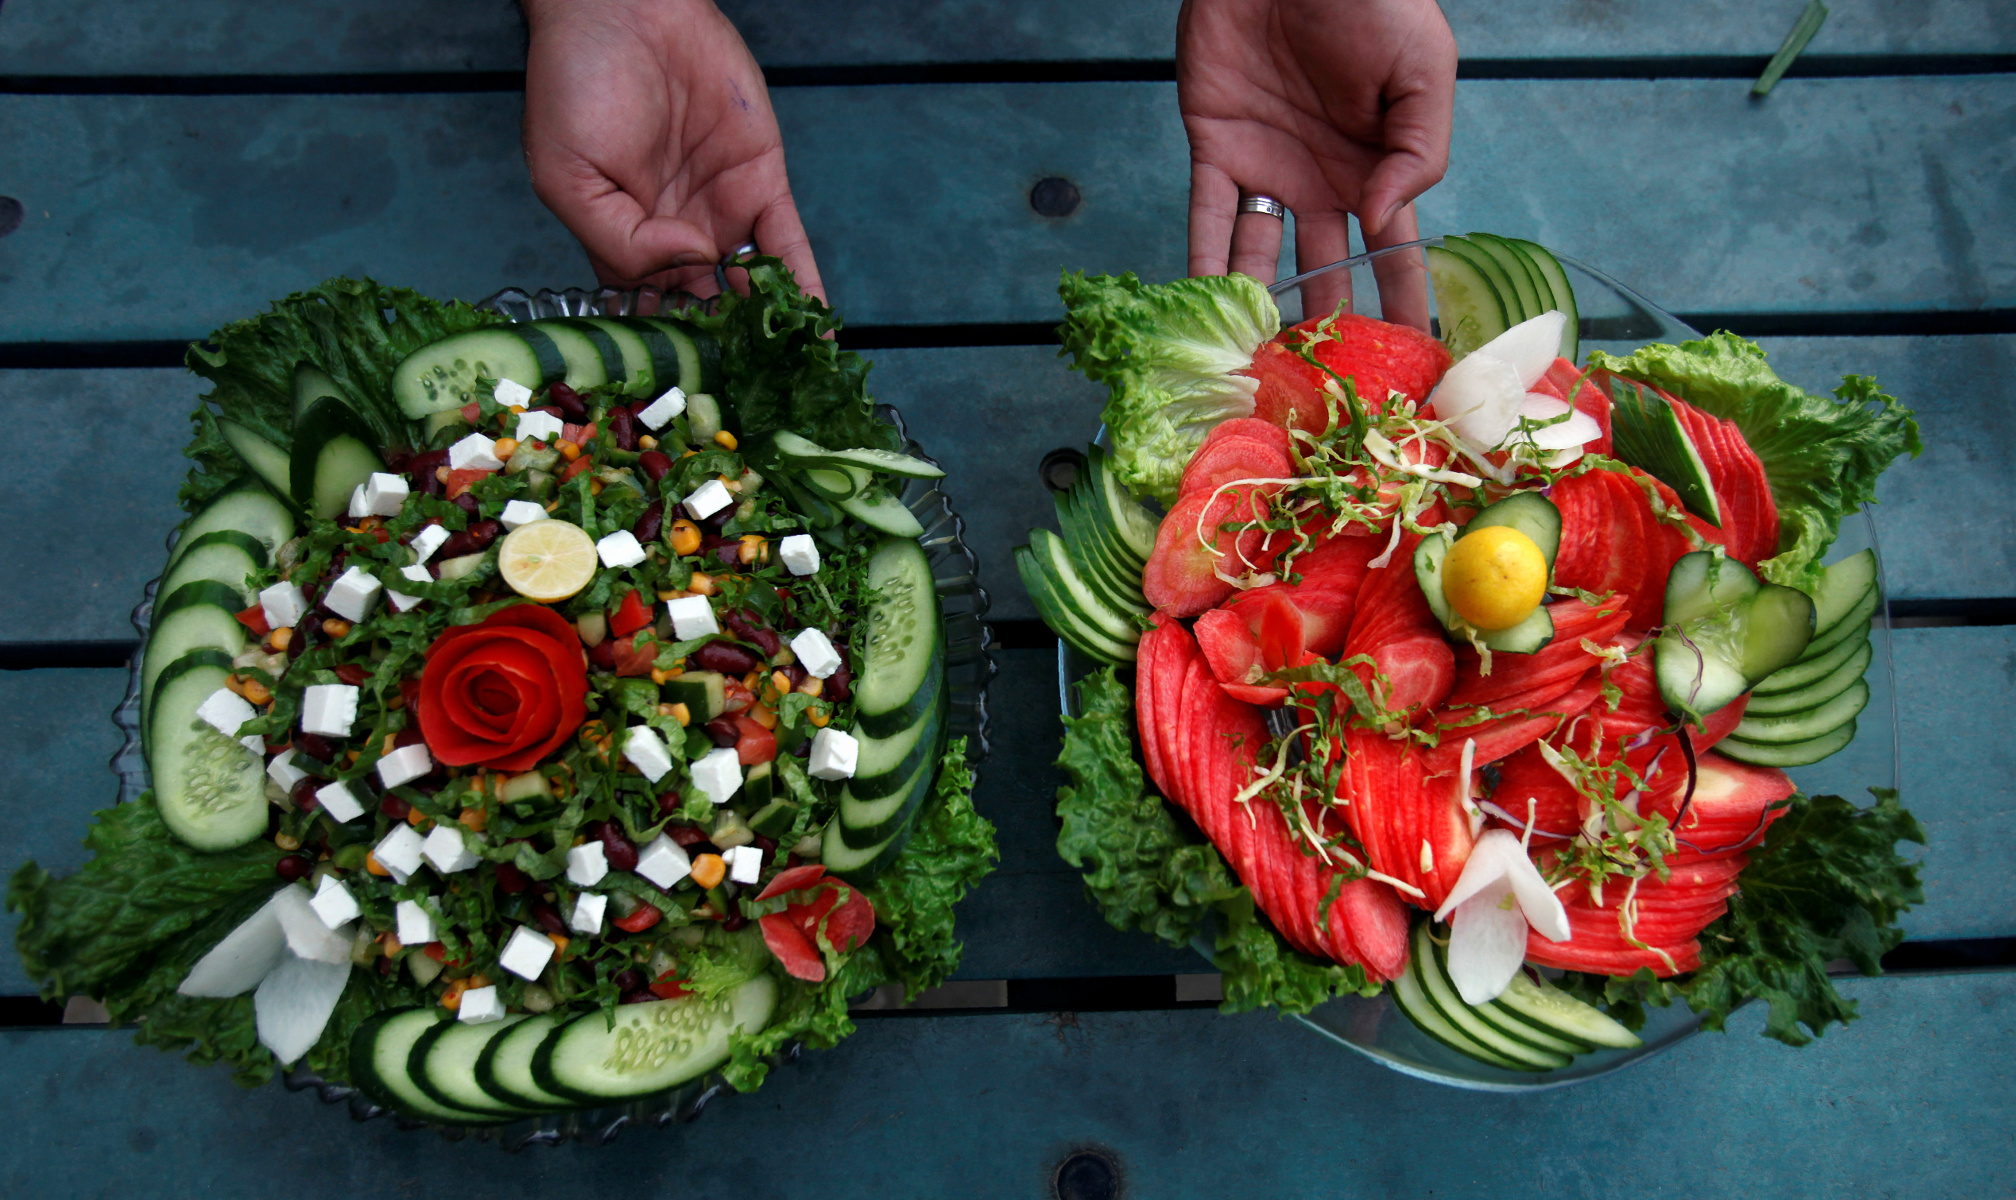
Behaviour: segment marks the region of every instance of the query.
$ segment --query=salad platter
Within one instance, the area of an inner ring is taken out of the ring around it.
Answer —
[[[772,259],[747,258],[748,290],[709,303],[644,291],[503,292],[476,309],[365,281],[332,280],[191,347],[188,364],[213,385],[194,415],[185,521],[135,618],[145,639],[122,707],[121,803],[96,815],[84,869],[60,879],[26,863],[10,885],[19,952],[48,999],[91,995],[142,1041],[348,1104],[352,1114],[519,1144],[606,1139],[628,1124],[689,1118],[722,1089],[754,1090],[777,1064],[849,1034],[848,1001],[885,984],[914,996],[957,966],[951,908],[995,859],[993,828],[971,808],[972,776],[986,750],[987,602],[936,465],[865,392],[866,363],[833,346],[834,315]]]
[[[1483,1090],[1556,1086],[1618,1069],[1763,998],[1769,1035],[1799,1045],[1855,1015],[1827,978],[1841,959],[1868,973],[1902,937],[1894,918],[1923,894],[1895,844],[1923,837],[1897,799],[1889,690],[1881,570],[1864,507],[1884,466],[1919,443],[1911,413],[1862,376],[1820,396],[1778,379],[1757,347],[1725,333],[1702,337],[1616,281],[1528,242],[1473,233],[1395,247],[1265,287],[1239,275],[1147,286],[1132,278],[1065,276],[1065,349],[1110,398],[1080,479],[1056,498],[1061,531],[1035,530],[1016,556],[1024,584],[1059,639],[1065,732],[1058,846],[1110,923],[1201,950],[1224,973],[1225,1012],[1271,1006],[1406,1074]],[[1858,764],[1878,760],[1869,807],[1799,787],[1852,743]]]

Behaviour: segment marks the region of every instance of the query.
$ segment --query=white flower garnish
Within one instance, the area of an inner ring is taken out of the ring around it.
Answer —
[[[1447,963],[1449,977],[1466,1003],[1477,1005],[1496,998],[1509,984],[1525,958],[1528,926],[1552,942],[1569,941],[1571,931],[1563,905],[1532,863],[1521,840],[1507,829],[1485,831],[1475,844],[1456,885],[1434,917],[1438,920],[1452,919]]]
[[[1555,397],[1530,391],[1555,361],[1566,319],[1560,311],[1550,311],[1520,323],[1465,357],[1446,372],[1429,400],[1437,419],[1444,420],[1474,457],[1498,450],[1527,450],[1525,458],[1553,467],[1565,466],[1579,456],[1580,446],[1601,436],[1597,421]],[[1539,426],[1522,432],[1522,421]]]

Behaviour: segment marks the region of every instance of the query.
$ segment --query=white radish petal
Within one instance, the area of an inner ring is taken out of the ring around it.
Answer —
[[[1447,956],[1448,976],[1465,1002],[1474,1006],[1497,998],[1504,991],[1526,958],[1528,925],[1510,887],[1502,884],[1485,890],[1463,902],[1454,913]]]
[[[1519,390],[1523,393],[1541,379],[1559,355],[1562,332],[1565,326],[1566,316],[1557,310],[1551,310],[1513,326],[1474,352],[1489,354],[1512,365],[1519,374]]]
[[[1448,369],[1430,398],[1435,416],[1448,423],[1457,436],[1480,451],[1495,448],[1517,424],[1520,404],[1527,390],[1513,365],[1479,349]]]
[[[306,888],[291,884],[275,895],[275,900],[279,921],[291,953],[303,959],[331,964],[349,964],[351,957],[351,941],[348,924],[336,930],[328,928],[311,906]]]
[[[255,1021],[259,1039],[283,1066],[299,1060],[319,1039],[347,983],[350,971],[347,960],[341,964],[312,961],[286,954],[278,966],[261,982],[255,995]]]
[[[256,987],[275,967],[286,950],[286,939],[279,917],[280,900],[278,894],[229,933],[195,964],[177,989],[180,994],[199,997],[224,998],[240,995]]]
[[[1475,842],[1454,887],[1435,914],[1435,920],[1444,921],[1460,905],[1503,880],[1507,869],[1507,852],[1524,860],[1525,854],[1517,836],[1504,828],[1485,831]]]
[[[1565,910],[1556,892],[1549,886],[1523,850],[1508,865],[1505,878],[1527,923],[1549,940],[1557,943],[1570,940],[1571,930]]]

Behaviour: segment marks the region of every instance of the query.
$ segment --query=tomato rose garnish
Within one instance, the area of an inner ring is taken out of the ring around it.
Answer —
[[[576,626],[551,609],[537,604],[521,604],[499,610],[477,625],[450,627],[429,648],[421,678],[420,725],[433,758],[444,764],[516,771],[529,770],[574,734],[586,718],[587,674]]]
[[[828,876],[822,864],[807,864],[780,872],[757,898],[765,901],[791,892],[801,897],[788,903],[784,911],[760,917],[758,924],[766,944],[792,977],[820,983],[827,976],[820,943],[841,955],[866,942],[874,930],[875,916],[871,901],[860,890]]]

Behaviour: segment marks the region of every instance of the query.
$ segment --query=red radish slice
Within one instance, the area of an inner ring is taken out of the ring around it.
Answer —
[[[1620,633],[1628,618],[1616,601],[1593,607],[1577,599],[1563,599],[1547,607],[1556,627],[1554,637],[1544,648],[1531,655],[1494,654],[1492,674],[1481,675],[1481,657],[1467,645],[1457,651],[1458,682],[1448,698],[1451,706],[1489,705],[1502,710],[1501,700],[1516,694],[1574,680],[1597,661],[1582,645],[1585,639],[1599,645],[1606,644]]]
[[[1770,810],[1792,794],[1796,785],[1780,770],[1737,763],[1711,752],[1699,755],[1694,790],[1686,815],[1674,826],[1675,835],[1684,840],[1683,850],[1698,855],[1720,857],[1757,843],[1776,814]],[[1671,819],[1677,811],[1685,788],[1663,789],[1657,810]],[[1674,771],[1676,782],[1685,778],[1684,767]]]
[[[1167,796],[1169,774],[1163,760],[1159,718],[1156,701],[1164,659],[1163,648],[1168,639],[1167,626],[1170,622],[1159,614],[1150,618],[1157,627],[1144,633],[1138,643],[1134,693],[1138,735],[1149,779],[1159,794]]]
[[[1258,379],[1254,417],[1320,434],[1329,420],[1326,384],[1335,376],[1351,378],[1355,392],[1368,411],[1383,410],[1390,392],[1397,390],[1416,402],[1424,400],[1451,362],[1447,350],[1439,341],[1411,328],[1353,314],[1304,321],[1261,346],[1248,373]],[[1306,344],[1323,367],[1310,364],[1294,347]]]
[[[1341,924],[1347,929],[1357,958],[1374,978],[1384,980],[1396,978],[1405,967],[1408,959],[1409,909],[1389,885],[1370,879],[1360,879],[1343,884],[1332,911],[1331,923],[1333,930]]]
[[[1215,609],[1201,615],[1195,623],[1193,632],[1213,676],[1221,683],[1254,684],[1267,673],[1260,642],[1245,617],[1232,609]]]
[[[1234,437],[1207,443],[1197,451],[1186,468],[1179,486],[1179,496],[1211,493],[1226,484],[1243,479],[1278,479],[1290,477],[1295,472],[1287,452],[1253,438]]]
[[[1456,677],[1455,653],[1441,636],[1422,634],[1382,644],[1368,652],[1376,665],[1371,671],[1361,666],[1356,668],[1369,685],[1374,681],[1372,670],[1385,677],[1387,691],[1382,699],[1388,709],[1418,717],[1438,707],[1449,694]]]
[[[1216,574],[1221,569],[1228,575],[1240,575],[1250,568],[1266,572],[1286,542],[1285,535],[1269,536],[1253,529],[1236,535],[1219,527],[1234,521],[1255,520],[1265,516],[1265,504],[1245,488],[1213,498],[1200,493],[1182,497],[1160,524],[1155,547],[1143,573],[1143,593],[1152,605],[1178,617],[1195,615],[1216,606],[1236,589]],[[1212,539],[1222,558],[1200,541],[1199,531]]]
[[[1282,595],[1277,594],[1270,597],[1261,605],[1257,633],[1264,666],[1270,672],[1301,665],[1304,654],[1304,627],[1301,615],[1295,605]]]
[[[1600,695],[1602,684],[1599,672],[1591,671],[1570,690],[1548,704],[1545,712],[1522,716],[1510,715],[1466,726],[1442,726],[1440,744],[1427,753],[1430,776],[1449,774],[1459,770],[1463,740],[1474,739],[1473,769],[1496,762],[1554,732],[1590,707]]]

